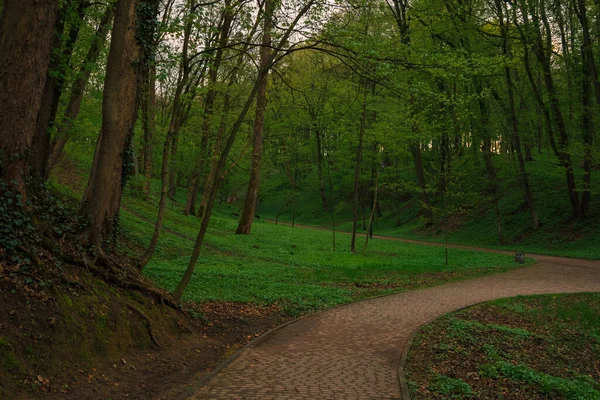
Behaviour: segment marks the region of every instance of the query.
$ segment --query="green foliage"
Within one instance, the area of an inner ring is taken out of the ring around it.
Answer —
[[[516,365],[505,361],[500,361],[493,364],[486,364],[481,367],[484,375],[496,379],[506,378],[539,387],[542,392],[549,395],[557,394],[566,399],[579,400],[591,400],[600,398],[600,390],[596,390],[597,384],[591,377],[583,375],[575,377],[571,379],[566,379],[539,372],[521,364]]]
[[[600,399],[600,385],[597,380],[597,372],[590,360],[590,354],[596,354],[600,349],[599,335],[600,323],[598,316],[600,309],[600,295],[595,293],[577,294],[526,296],[497,300],[472,307],[441,318],[423,328],[418,335],[411,350],[408,367],[409,379],[415,381],[414,399],[418,399],[422,394],[419,388],[426,384],[431,389],[436,385],[440,375],[452,371],[453,378],[461,378],[476,391],[481,391],[477,398],[499,398],[493,393],[502,393],[518,386],[523,396],[543,396],[571,399]],[[427,374],[415,373],[411,366],[413,362],[420,362],[419,370],[426,368],[431,371]],[[495,383],[496,389],[481,386],[491,380]],[[449,395],[458,393],[448,389],[443,395]]]
[[[9,189],[7,183],[0,179],[0,257],[4,257],[8,258],[15,263],[30,263],[29,259],[23,258],[22,252],[18,250],[25,246],[34,245],[39,242],[39,238],[31,220],[30,214],[26,212],[23,205],[21,195]]]
[[[437,375],[433,380],[429,386],[430,390],[446,396],[446,398],[455,399],[473,398],[476,395],[470,385],[463,381],[463,380],[442,375]]]
[[[234,209],[221,206],[213,217],[207,238],[207,244],[184,299],[203,302],[217,300],[271,304],[276,303],[292,315],[348,302],[370,296],[503,270],[515,267],[511,257],[500,255],[458,250],[452,250],[453,257],[449,266],[444,265],[444,249],[374,239],[367,253],[354,255],[348,251],[349,235],[338,235],[339,250],[333,253],[330,232],[299,229],[256,220],[251,235],[234,235],[236,221],[232,216]],[[189,254],[198,229],[197,217],[181,215],[180,207],[167,206],[164,230],[154,258],[144,272],[159,285],[171,291],[176,285],[189,260]],[[129,242],[146,246],[152,233],[155,215],[154,201],[147,202],[125,191],[121,221],[123,231]]]
[[[19,365],[13,354],[13,348],[9,342],[0,335],[0,366],[4,369],[8,371],[18,369]]]

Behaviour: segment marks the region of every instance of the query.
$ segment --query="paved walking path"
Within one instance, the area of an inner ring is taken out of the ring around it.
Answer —
[[[600,291],[600,262],[544,256],[535,256],[539,263],[519,270],[451,283],[429,288],[411,291],[343,306],[302,319],[279,330],[254,347],[249,348],[193,395],[192,399],[246,400],[347,399],[401,399],[398,377],[400,358],[412,332],[422,325],[439,316],[466,306],[499,298],[530,294]]]

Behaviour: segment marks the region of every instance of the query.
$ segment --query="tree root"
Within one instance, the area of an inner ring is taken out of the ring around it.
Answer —
[[[143,319],[145,320],[149,336],[152,341],[157,347],[161,347],[153,332],[152,322],[150,318],[144,313],[136,307],[130,304],[127,304],[128,308],[137,314]]]
[[[161,304],[166,305],[178,311],[182,311],[181,306],[170,298],[169,294],[152,287],[139,278],[127,273],[127,269],[120,266],[115,262],[106,257],[98,259],[102,266],[101,268],[95,263],[90,261],[84,256],[80,258],[74,256],[70,254],[63,254],[62,258],[66,261],[85,268],[89,271],[101,277],[106,281],[127,290],[137,290],[157,299]]]

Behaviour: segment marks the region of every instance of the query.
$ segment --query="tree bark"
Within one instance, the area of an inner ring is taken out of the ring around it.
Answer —
[[[594,88],[595,97],[597,106],[600,106],[600,83],[598,76],[593,50],[593,44],[590,32],[585,0],[578,0],[574,7],[582,28],[583,40],[581,51],[583,63],[583,88],[582,98],[584,111],[582,116],[584,132],[583,131],[584,145],[584,167],[583,190],[581,205],[581,213],[584,217],[589,209],[591,198],[591,174],[593,162],[592,155],[593,142],[595,134],[595,129],[593,120],[594,110],[591,99],[592,95],[592,88]]]
[[[173,106],[169,128],[163,146],[161,169],[161,186],[159,200],[157,217],[151,239],[149,244],[139,261],[139,265],[140,269],[144,268],[153,256],[157,246],[163,226],[170,181],[169,169],[171,164],[170,154],[172,156],[173,137],[179,129],[182,116],[182,102],[181,98],[183,90],[189,78],[189,68],[188,51],[192,25],[191,19],[187,22],[184,34],[184,39],[182,49],[182,58],[180,66],[178,81],[173,102]],[[194,1],[190,5],[190,10],[194,8]]]
[[[504,67],[504,75],[507,88],[508,100],[508,111],[510,123],[510,130],[511,141],[518,160],[518,171],[519,179],[532,221],[532,224],[535,230],[541,226],[541,222],[536,211],[522,152],[515,106],[513,84],[511,68],[507,63]],[[508,41],[508,29],[506,25],[504,7],[501,0],[495,0],[500,24],[502,44],[502,51],[508,62],[512,57]]]
[[[421,215],[427,219],[432,219],[432,212],[430,208],[429,201],[426,190],[425,175],[422,157],[421,145],[417,143],[411,147],[414,162],[417,181],[417,185],[419,189],[419,194],[421,205]]]
[[[69,134],[80,110],[86,86],[92,71],[92,67],[97,61],[105,44],[112,19],[114,15],[114,5],[110,4],[107,8],[101,19],[92,43],[83,62],[80,66],[77,74],[75,80],[72,85],[67,106],[62,120],[62,124],[58,126],[57,132],[50,146],[50,153],[47,166],[45,170],[45,179],[57,164],[62,154],[69,137]]]
[[[329,207],[325,193],[325,183],[323,171],[323,153],[322,134],[319,128],[315,122],[315,132],[317,152],[317,169],[319,182],[319,186],[321,201],[324,211],[327,212],[329,211]]]
[[[149,200],[153,161],[152,159],[153,151],[153,141],[156,131],[156,69],[154,65],[149,68],[147,76],[143,77],[144,90],[141,99],[143,103],[141,108],[142,112],[143,146],[143,174],[144,178],[143,191],[145,198]]]
[[[267,69],[263,71],[259,70],[257,78],[247,99],[231,129],[230,133],[219,158],[215,169],[211,170],[207,184],[213,183],[209,189],[210,194],[207,201],[206,210],[203,215],[200,229],[186,270],[181,280],[173,293],[173,297],[175,301],[179,301],[190,281],[197,263],[207,230],[220,181],[219,180],[224,170],[227,158],[249,109],[256,95],[261,84],[262,79],[266,79],[268,72],[272,66],[275,58],[279,52],[279,49],[275,49],[270,55]],[[310,9],[315,1],[311,0],[301,9],[282,37],[280,43],[287,43],[294,29],[300,20]]]
[[[360,181],[360,177],[363,143],[366,124],[366,101],[367,91],[366,87],[362,87],[363,93],[362,111],[361,112],[359,126],[359,138],[356,155],[353,195],[353,219],[350,249],[354,254],[356,251],[356,239],[357,227],[359,216],[359,201]],[[367,86],[363,82],[363,86]]]
[[[142,45],[137,39],[137,28],[143,25],[147,16],[139,14],[146,7],[139,7],[143,0],[118,0],[116,7],[113,32],[106,70],[103,101],[102,130],[96,146],[93,166],[81,206],[81,213],[89,221],[89,243],[93,245],[97,255],[102,255],[101,245],[103,234],[112,230],[119,209],[124,175],[123,161],[126,154],[126,148],[132,136],[137,113],[140,69],[146,58]]]
[[[9,188],[21,194],[21,199],[24,203],[27,199],[26,180],[28,173],[27,153],[30,148],[35,132],[37,118],[41,103],[41,99],[47,76],[54,36],[54,30],[58,7],[58,0],[39,1],[31,0],[5,0],[0,18],[0,52],[2,59],[0,66],[0,136],[0,178],[6,182]]]
[[[69,5],[65,5],[58,13],[55,36],[50,65],[39,112],[37,120],[36,133],[33,140],[30,159],[33,175],[40,180],[44,180],[47,175],[46,170],[51,149],[50,142],[51,136],[50,129],[54,126],[61,96],[63,92],[68,65],[78,35],[81,22],[84,18],[89,2],[85,0],[81,0],[77,7],[77,22],[72,21],[66,41],[63,45],[63,36]]]
[[[264,28],[262,40],[262,46],[260,50],[260,58],[259,75],[260,79],[256,99],[256,108],[253,132],[253,146],[251,172],[244,204],[239,223],[235,234],[249,234],[253,223],[260,185],[260,176],[264,123],[267,101],[268,72],[270,68],[271,52],[270,48],[271,42],[271,31],[273,27],[272,14],[273,16],[272,4],[270,0],[265,0],[264,9],[265,16],[264,23]]]
[[[208,78],[208,90],[205,101],[202,128],[200,151],[195,168],[192,174],[191,184],[188,188],[188,197],[184,211],[184,215],[190,214],[195,205],[204,163],[205,160],[208,156],[208,146],[209,140],[215,101],[218,93],[216,86],[218,79],[218,74],[222,60],[224,49],[228,42],[231,25],[234,16],[230,1],[226,0],[223,21],[220,28],[218,47],[214,59],[209,67]],[[204,212],[200,209],[200,213]]]

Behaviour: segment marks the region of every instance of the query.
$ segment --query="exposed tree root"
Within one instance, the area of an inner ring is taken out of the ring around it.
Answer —
[[[157,289],[151,286],[138,277],[139,273],[137,270],[129,272],[127,267],[121,265],[105,256],[101,257],[96,257],[97,262],[92,262],[84,256],[80,257],[75,257],[71,254],[66,254],[62,253],[62,258],[66,261],[83,267],[101,277],[106,281],[127,290],[137,290],[155,298],[162,304],[170,307],[178,311],[182,311],[181,306],[170,298],[168,293]]]
[[[145,320],[149,336],[152,341],[157,347],[161,347],[160,343],[159,343],[154,334],[151,320],[148,316],[136,307],[130,304],[127,304],[128,308],[130,309],[137,314],[143,319]]]

